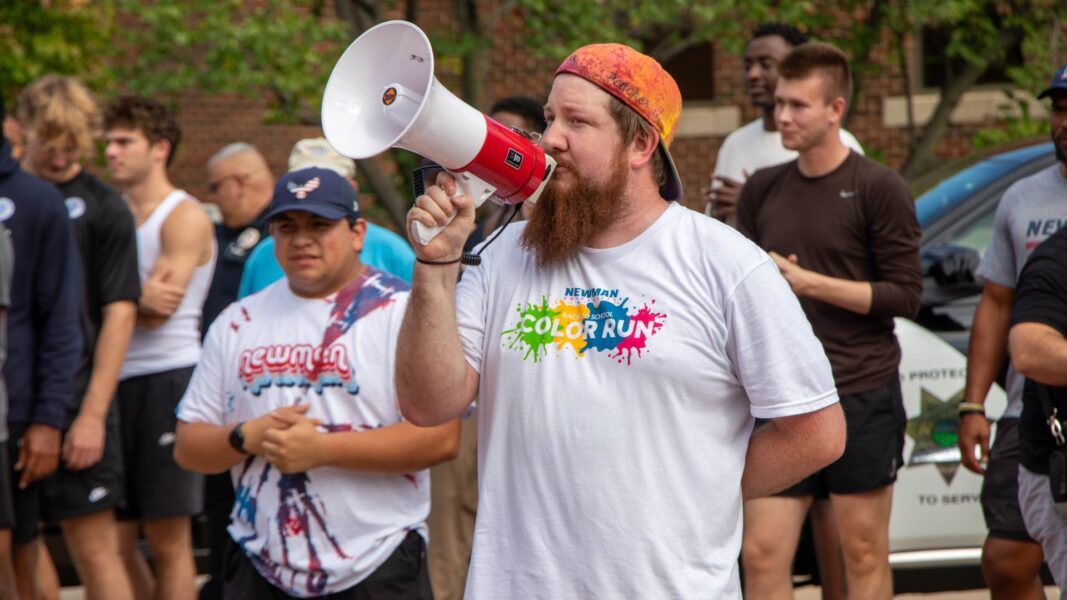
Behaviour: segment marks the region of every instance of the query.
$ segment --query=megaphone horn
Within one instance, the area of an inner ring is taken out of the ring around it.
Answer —
[[[455,176],[460,192],[471,196],[476,207],[491,197],[503,204],[534,203],[543,190],[555,167],[555,161],[529,138],[498,123],[456,97],[434,77],[434,59],[430,43],[424,32],[412,23],[397,20],[382,23],[366,31],[347,48],[334,68],[325,89],[322,105],[322,125],[327,140],[340,154],[356,159],[372,157],[392,147],[410,150],[439,164]],[[415,237],[422,245],[427,243],[445,227],[428,228],[415,221]]]

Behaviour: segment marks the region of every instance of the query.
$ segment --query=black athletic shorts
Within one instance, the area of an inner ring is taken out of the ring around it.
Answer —
[[[148,520],[195,515],[202,509],[203,476],[178,467],[173,456],[177,419],[175,411],[192,375],[193,366],[164,372],[129,378],[119,383],[116,398],[119,408],[123,460],[126,476],[125,507],[118,511],[119,518],[129,520]]]
[[[5,471],[9,480],[10,497],[14,518],[12,530],[12,541],[16,544],[24,544],[32,541],[38,537],[39,507],[39,495],[42,482],[38,481],[30,485],[24,491],[17,487],[22,473],[14,470],[14,466],[18,459],[20,442],[29,424],[9,424],[9,437],[6,443],[6,467]]]
[[[1029,542],[1034,542],[1027,532],[1023,519],[1018,498],[1018,473],[1020,457],[1019,432],[1019,418],[1008,417],[997,420],[996,433],[983,480],[981,491],[981,503],[989,537]]]
[[[113,404],[106,419],[105,444],[100,461],[86,469],[78,471],[69,471],[62,462],[54,475],[42,482],[41,497],[41,516],[44,521],[61,521],[123,506],[125,498],[125,484],[120,427],[117,408]]]
[[[324,596],[333,600],[432,600],[433,596],[430,583],[427,561],[425,541],[417,531],[410,531],[405,538],[383,564],[359,584],[345,590]],[[242,550],[231,540],[228,547],[223,587],[223,599],[228,600],[280,600],[294,598],[264,579]]]
[[[906,424],[906,417],[899,379],[895,377],[887,385],[865,392],[841,396],[840,401],[846,420],[847,440],[843,455],[835,462],[777,495],[792,497],[804,496],[825,497],[829,494],[855,494],[883,488],[895,482],[898,469],[902,466]]]

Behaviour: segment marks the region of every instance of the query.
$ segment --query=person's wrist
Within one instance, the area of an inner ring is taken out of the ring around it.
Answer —
[[[269,413],[241,423],[242,432],[244,439],[244,451],[246,454],[261,455],[263,439],[271,418]]]
[[[76,418],[81,419],[86,419],[101,422],[105,422],[107,415],[107,410],[102,410],[96,407],[97,403],[92,401],[90,397],[86,396]]]
[[[243,428],[245,422],[239,422],[231,430],[228,437],[228,443],[234,450],[242,454],[248,454],[250,453],[247,447],[247,443],[244,435]]]
[[[463,259],[462,254],[460,256],[454,259],[446,259],[434,260],[424,259],[416,255],[416,262],[421,264],[438,266],[458,264]]]
[[[331,451],[331,447],[328,442],[328,438],[329,434],[321,431],[316,428],[309,444],[312,448],[313,468],[317,468],[330,465],[332,460]]]
[[[820,283],[819,274],[813,271],[811,271],[795,265],[793,267],[795,270],[794,278],[797,283],[795,293],[799,296],[808,297],[814,295],[817,288]]]
[[[968,415],[980,415],[985,417],[985,409],[984,404],[975,402],[960,402],[958,408],[958,416],[961,418]]]

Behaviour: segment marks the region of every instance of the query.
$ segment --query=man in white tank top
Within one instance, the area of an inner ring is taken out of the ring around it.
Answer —
[[[136,597],[194,598],[196,569],[192,553],[190,516],[199,512],[202,499],[202,477],[182,469],[173,460],[176,419],[174,412],[200,355],[200,311],[213,274],[216,253],[212,223],[197,199],[172,185],[166,172],[180,138],[179,125],[167,109],[152,99],[125,95],[110,104],[105,116],[108,170],[116,187],[123,193],[137,224],[138,266],[142,287],[137,324],[122,370],[117,399],[120,412],[127,483],[127,508],[122,513],[121,545]],[[155,564],[155,579],[136,550],[137,525],[142,524]]]

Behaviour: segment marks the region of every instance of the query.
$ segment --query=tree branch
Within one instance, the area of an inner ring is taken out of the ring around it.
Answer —
[[[951,114],[967,89],[974,85],[987,67],[965,62],[962,70],[944,83],[941,87],[939,101],[930,119],[925,126],[921,135],[908,158],[901,172],[906,179],[921,174],[934,164],[936,146],[949,126]]]
[[[991,64],[976,64],[965,60],[962,71],[956,74],[942,85],[939,102],[930,120],[924,128],[921,137],[906,162],[901,173],[907,179],[921,174],[933,166],[936,160],[935,152],[938,142],[949,126],[951,113],[959,103],[964,93],[977,82],[980,77]],[[1020,42],[1022,33],[1011,29],[999,29],[996,44],[1004,50]]]

